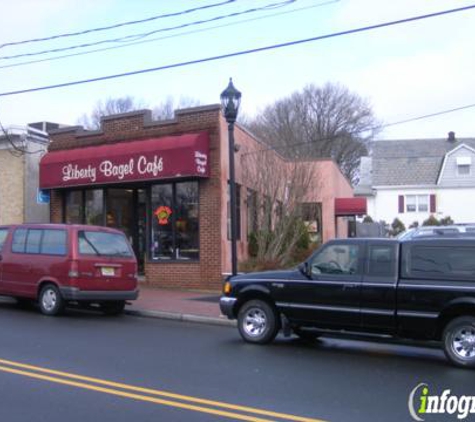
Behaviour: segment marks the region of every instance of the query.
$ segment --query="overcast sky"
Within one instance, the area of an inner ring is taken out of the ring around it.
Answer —
[[[387,124],[475,103],[475,8],[467,11],[381,29],[226,59],[117,79],[37,92],[0,97],[0,120],[4,126],[44,120],[74,125],[81,115],[90,111],[98,100],[130,95],[152,107],[169,98],[191,97],[203,104],[216,104],[231,75],[242,95],[242,111],[251,116],[273,101],[286,96],[310,83],[321,85],[327,82],[338,82],[369,100],[377,117]],[[317,36],[470,5],[475,1],[451,0],[296,0],[288,4],[283,0],[237,0],[227,4],[187,14],[85,35],[0,48],[0,93],[157,67]],[[85,30],[224,2],[226,0],[134,0],[2,0],[4,4],[0,20],[0,44]],[[458,137],[475,137],[475,108],[410,123],[389,127],[380,136],[387,139],[445,137],[448,131],[455,131]],[[159,30],[163,31],[133,41],[148,41],[128,46],[126,41],[109,42],[92,47],[11,59],[4,57],[109,40]],[[278,3],[280,7],[173,30],[164,29],[265,6]],[[115,46],[124,47],[66,58],[8,67],[20,63]]]

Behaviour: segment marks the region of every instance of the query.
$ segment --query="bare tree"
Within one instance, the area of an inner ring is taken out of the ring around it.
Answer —
[[[76,121],[81,125],[90,130],[100,129],[101,117],[116,114],[125,113],[146,108],[148,108],[146,103],[131,96],[122,96],[124,97],[109,98],[104,101],[99,100],[90,114],[84,114]],[[174,110],[177,108],[183,108],[197,106],[201,103],[197,100],[186,97],[182,97],[176,102],[173,98],[169,96],[157,106],[152,109],[152,117],[156,120],[164,120],[174,118]]]
[[[163,120],[172,119],[174,116],[174,111],[175,109],[191,107],[199,106],[200,104],[199,100],[194,99],[187,97],[181,97],[177,102],[170,96],[169,96],[157,106],[153,108],[152,113],[153,118],[157,120]]]
[[[241,156],[241,165],[243,169],[243,184],[251,189],[248,193],[247,202],[248,212],[254,213],[253,222],[248,221],[255,237],[256,247],[256,257],[259,262],[266,262],[284,265],[290,263],[292,253],[306,228],[301,217],[301,203],[312,202],[311,190],[318,189],[319,180],[314,163],[287,160],[274,151],[267,148],[258,147],[251,150],[244,151]],[[254,207],[253,211],[248,207]]]
[[[379,125],[368,101],[339,84],[328,83],[321,88],[314,85],[308,85],[302,91],[297,92],[266,107],[264,111],[253,120],[247,123],[248,128],[267,144],[271,145],[284,155],[293,158],[305,157],[324,158],[333,158],[339,166],[344,175],[352,182],[357,182],[357,172],[361,156],[367,155],[367,145],[377,132]]]
[[[79,118],[77,122],[86,128],[92,130],[100,128],[101,121],[101,117],[116,114],[125,113],[136,110],[146,108],[146,104],[144,104],[142,100],[138,100],[131,96],[123,96],[125,97],[107,98],[105,101],[99,100],[90,114],[84,114]]]

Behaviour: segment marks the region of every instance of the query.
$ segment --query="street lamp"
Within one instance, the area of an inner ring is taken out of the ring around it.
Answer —
[[[236,120],[240,104],[241,94],[234,86],[232,82],[232,78],[231,77],[227,88],[222,92],[220,96],[223,114],[228,124],[229,156],[229,176],[230,198],[231,226],[231,251],[232,275],[237,275],[237,218],[236,195],[235,170],[234,159],[235,146],[234,139],[234,124]]]

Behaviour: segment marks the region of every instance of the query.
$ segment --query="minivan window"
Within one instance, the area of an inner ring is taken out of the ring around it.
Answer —
[[[43,230],[33,229],[29,230],[28,230],[26,243],[26,247],[25,249],[26,253],[33,253],[37,254],[40,253],[40,247],[42,234]]]
[[[79,231],[78,235],[79,249],[79,253],[85,255],[108,256],[133,257],[132,251],[124,235],[116,233],[112,233],[95,231]]]
[[[58,255],[67,255],[67,234],[65,230],[51,229],[43,230],[43,237],[41,247],[41,254]]]
[[[0,229],[0,251],[2,251],[4,243],[5,243],[6,238],[8,234],[8,229]]]
[[[20,253],[24,253],[25,251],[25,246],[27,233],[27,229],[16,229],[13,236],[12,247],[12,252]]]
[[[14,232],[12,244],[12,252],[19,253],[41,254],[56,255],[65,255],[67,251],[66,240],[66,231],[57,229],[18,229]]]

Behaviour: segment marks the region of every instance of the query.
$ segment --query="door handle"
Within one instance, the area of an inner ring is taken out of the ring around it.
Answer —
[[[347,283],[349,284],[344,284],[343,289],[345,289],[343,290],[356,288],[360,285],[356,283]]]

